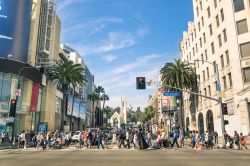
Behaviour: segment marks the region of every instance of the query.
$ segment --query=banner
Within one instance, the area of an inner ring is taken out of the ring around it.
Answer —
[[[30,108],[30,112],[37,112],[37,108],[39,95],[39,84],[37,83],[33,83],[32,91],[31,102]]]

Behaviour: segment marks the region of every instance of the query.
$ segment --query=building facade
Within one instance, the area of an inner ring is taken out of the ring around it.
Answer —
[[[225,130],[232,135],[235,130],[246,135],[250,132],[250,72],[250,35],[249,31],[250,27],[250,7],[249,0],[216,0],[210,1],[206,0],[193,0],[194,21],[188,23],[188,30],[183,33],[183,38],[180,43],[181,56],[181,60],[188,62],[195,67],[198,78],[199,93],[203,95],[215,98],[222,97],[222,102],[227,104],[229,114],[224,116],[224,120],[228,120],[229,124],[225,125]],[[184,106],[185,122],[188,130],[211,131],[217,131],[221,136],[222,128],[220,110],[220,104],[216,101],[201,97],[198,97],[198,102],[194,103],[194,100],[190,99],[190,95],[186,93],[184,96]]]

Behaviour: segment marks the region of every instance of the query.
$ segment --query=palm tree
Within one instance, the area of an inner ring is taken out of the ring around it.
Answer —
[[[179,59],[177,60],[175,59],[174,63],[166,63],[164,67],[162,67],[160,71],[161,77],[162,83],[163,81],[163,87],[165,84],[165,88],[168,90],[173,90],[173,88],[169,88],[167,85],[182,89],[190,89],[193,91],[197,92],[197,76],[195,71],[191,64],[185,61],[183,62]],[[181,120],[180,123],[180,127],[184,128],[183,127],[184,125],[184,121],[182,105],[183,105],[182,97],[183,95],[181,90],[180,93],[180,97],[181,101],[180,106],[181,109],[180,114],[179,116]]]
[[[63,131],[64,129],[64,117],[66,113],[67,107],[67,92],[71,84],[73,87],[77,85],[84,86],[86,82],[86,80],[84,72],[85,72],[84,68],[82,68],[81,64],[74,64],[71,60],[70,62],[67,58],[63,58],[58,61],[57,62],[56,64],[49,68],[47,73],[48,81],[54,81],[54,85],[55,84],[59,87],[60,87],[63,93],[63,98],[61,110],[61,125],[60,130]]]
[[[98,97],[98,100],[100,100],[101,93],[104,93],[105,92],[103,87],[99,86],[95,89],[95,91]]]
[[[105,106],[105,101],[108,101],[109,100],[109,96],[105,94],[103,94],[100,98],[103,102],[103,111]]]
[[[94,118],[95,106],[95,102],[98,101],[98,97],[95,91],[93,93],[88,95],[88,99],[92,102],[92,126],[94,126]]]

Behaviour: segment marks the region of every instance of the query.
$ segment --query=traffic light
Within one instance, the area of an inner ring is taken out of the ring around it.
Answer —
[[[16,99],[11,99],[10,106],[9,117],[15,117],[16,111]]]
[[[228,120],[224,120],[224,125],[228,125],[229,123],[229,121]]]
[[[228,112],[227,103],[222,103],[222,111],[223,115],[228,115]]]
[[[146,89],[146,84],[145,77],[136,77],[136,88],[139,89]]]

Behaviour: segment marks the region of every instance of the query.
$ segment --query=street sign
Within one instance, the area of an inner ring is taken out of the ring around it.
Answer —
[[[166,96],[180,96],[180,92],[176,91],[177,92],[163,92],[163,95]]]
[[[13,91],[13,95],[16,96],[21,96],[21,89],[14,89]]]

